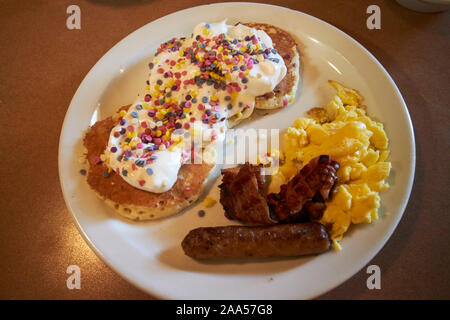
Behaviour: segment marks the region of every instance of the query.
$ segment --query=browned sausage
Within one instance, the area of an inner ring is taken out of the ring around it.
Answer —
[[[324,226],[318,223],[309,222],[307,223],[287,224],[268,226],[237,226],[215,227],[204,227],[191,230],[182,243],[182,247],[186,255],[198,259],[210,259],[214,260],[229,259],[254,258],[286,257],[321,253],[329,249],[330,245],[329,237]]]

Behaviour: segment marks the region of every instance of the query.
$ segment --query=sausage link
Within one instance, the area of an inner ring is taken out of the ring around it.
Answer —
[[[318,223],[312,222],[305,223],[287,224],[268,226],[236,226],[214,227],[203,227],[191,230],[182,243],[182,247],[186,255],[196,259],[205,260],[239,259],[246,258],[254,258],[287,257],[320,253],[328,250],[330,246],[330,242],[329,237],[324,226]]]

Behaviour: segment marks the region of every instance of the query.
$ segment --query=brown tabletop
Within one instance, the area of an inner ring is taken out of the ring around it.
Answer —
[[[6,0],[0,2],[0,131],[1,153],[0,188],[0,299],[149,299],[153,297],[132,286],[102,262],[86,244],[77,230],[63,199],[58,176],[58,142],[64,116],[76,89],[92,66],[117,42],[141,26],[170,13],[201,4],[198,0],[159,1],[155,0],[98,0],[28,1]],[[366,284],[368,275],[365,268],[341,285],[319,298],[328,299],[413,299],[450,298],[450,235],[449,168],[449,103],[450,13],[424,14],[408,10],[389,0],[325,0],[321,1],[287,0],[266,2],[305,12],[334,25],[360,42],[382,63],[397,84],[408,106],[415,130],[417,153],[415,182],[407,209],[395,232],[384,247],[368,265],[377,264],[381,269],[381,290],[368,290]],[[66,284],[68,265],[78,265],[82,273],[81,290],[68,290]],[[67,7],[76,3],[81,9],[81,30],[66,29]],[[377,4],[381,9],[381,30],[367,30],[367,6]]]

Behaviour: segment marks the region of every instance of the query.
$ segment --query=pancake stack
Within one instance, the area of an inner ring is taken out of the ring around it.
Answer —
[[[154,193],[135,188],[124,180],[120,175],[108,169],[107,165],[99,159],[105,150],[112,128],[118,124],[118,113],[122,110],[128,110],[129,106],[123,106],[116,115],[97,122],[87,130],[83,142],[85,149],[85,156],[89,167],[87,171],[87,182],[97,195],[122,216],[129,219],[141,221],[162,218],[175,214],[187,207],[199,198],[215,165],[204,163],[200,164],[184,164],[179,171],[177,181],[171,189],[162,193]],[[295,40],[289,33],[272,25],[256,23],[246,23],[245,25],[258,29],[264,30],[272,39],[274,46],[283,59],[287,68],[287,73],[284,79],[276,86],[274,90],[256,98],[255,107],[259,109],[272,109],[284,107],[294,100],[300,75],[299,68],[300,59]],[[234,126],[231,120],[229,126]]]

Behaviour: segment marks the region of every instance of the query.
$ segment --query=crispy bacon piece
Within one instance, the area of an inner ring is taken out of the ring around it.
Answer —
[[[324,202],[328,199],[337,179],[336,173],[339,167],[338,163],[332,160],[330,156],[323,155],[311,160],[288,184],[282,185],[279,193],[266,195],[265,190],[265,180],[261,172],[261,166],[253,166],[247,163],[240,167],[222,170],[223,178],[220,188],[220,201],[224,208],[226,218],[257,224],[271,224],[280,223],[303,222],[320,219],[326,206]]]
[[[230,219],[259,224],[272,224],[277,222],[272,220],[269,213],[269,209],[265,195],[265,180],[263,175],[261,175],[261,166],[253,166],[247,163],[240,167],[222,170],[223,177],[221,185],[219,185],[220,191],[220,201],[225,211],[225,216]]]
[[[279,194],[268,194],[267,199],[272,219],[283,223],[313,220],[320,219],[325,208],[324,202],[328,199],[331,191],[334,186],[337,179],[336,173],[339,168],[339,164],[331,159],[329,155],[322,155],[313,159],[291,180],[286,184],[281,186]]]

